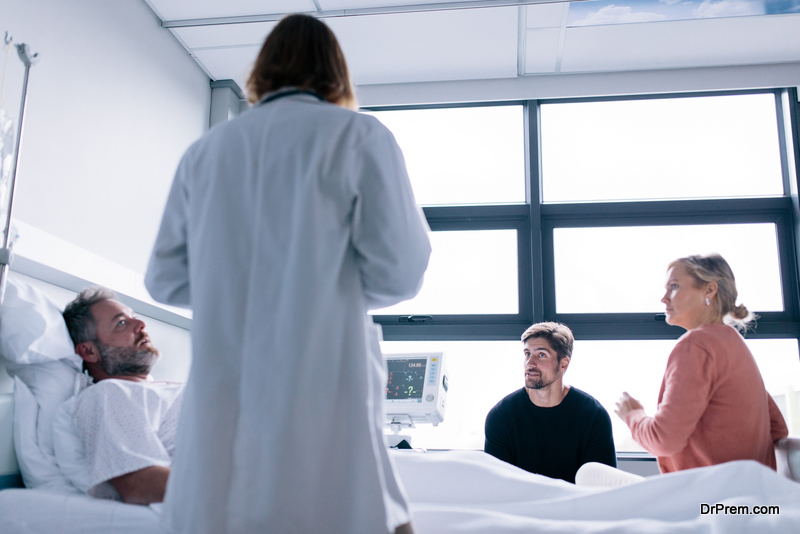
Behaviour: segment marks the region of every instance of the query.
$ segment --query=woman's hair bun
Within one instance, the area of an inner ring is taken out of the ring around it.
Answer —
[[[735,306],[733,310],[729,313],[735,318],[741,320],[746,318],[749,314],[749,312],[745,306],[741,304]]]

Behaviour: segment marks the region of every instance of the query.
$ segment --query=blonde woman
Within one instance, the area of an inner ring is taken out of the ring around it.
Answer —
[[[666,307],[666,322],[687,329],[670,354],[658,399],[658,407],[654,416],[647,416],[640,402],[625,393],[616,404],[616,413],[629,426],[633,437],[644,449],[657,456],[660,470],[665,473],[737,460],[751,459],[776,469],[774,442],[788,435],[785,421],[766,389],[754,358],[736,327],[744,328],[753,317],[743,305],[736,305],[737,291],[732,270],[721,255],[713,254],[706,256],[690,256],[672,261],[667,272],[666,292],[662,300]]]

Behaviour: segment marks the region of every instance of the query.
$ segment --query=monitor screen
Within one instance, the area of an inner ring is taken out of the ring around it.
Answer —
[[[387,376],[384,409],[387,424],[394,425],[413,427],[417,424],[426,423],[437,425],[444,420],[447,390],[447,372],[444,366],[445,360],[443,352],[385,354]]]
[[[386,391],[386,399],[394,402],[413,403],[421,403],[426,373],[427,358],[393,359],[387,360],[387,367],[388,377]]]

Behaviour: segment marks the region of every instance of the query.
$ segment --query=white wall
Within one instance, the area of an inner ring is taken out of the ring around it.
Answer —
[[[144,272],[175,168],[184,150],[207,130],[210,102],[209,79],[159,22],[142,0],[0,0],[0,33],[7,30],[17,43],[24,42],[41,55],[41,62],[31,69],[13,216],[20,221],[138,273]],[[5,108],[17,118],[24,67],[13,50],[9,55],[5,84]],[[20,233],[20,242],[37,239],[36,232]]]

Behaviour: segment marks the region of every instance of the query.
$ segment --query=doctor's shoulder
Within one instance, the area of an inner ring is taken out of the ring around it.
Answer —
[[[343,110],[351,113],[352,120],[349,122],[348,127],[356,138],[360,141],[370,140],[380,145],[387,142],[399,148],[399,146],[392,132],[378,119],[374,116],[359,112],[354,112],[347,110]]]
[[[373,116],[362,112],[351,112],[355,121],[361,129],[367,133],[376,134],[387,134],[391,135],[390,131],[380,120]]]

